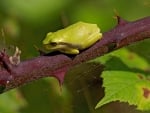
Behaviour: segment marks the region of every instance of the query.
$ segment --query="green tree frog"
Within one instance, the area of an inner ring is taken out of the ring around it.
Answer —
[[[79,51],[85,49],[89,47],[102,38],[102,33],[100,33],[100,28],[95,24],[87,23],[79,21],[80,22],[78,22],[67,27],[63,29],[59,30],[55,32],[49,32],[46,37],[43,41],[43,44],[47,50],[52,51],[59,51],[63,53],[70,54],[79,54]]]

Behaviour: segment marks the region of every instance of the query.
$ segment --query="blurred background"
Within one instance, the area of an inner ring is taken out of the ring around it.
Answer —
[[[129,21],[133,21],[150,15],[150,0],[1,0],[0,3],[0,49],[9,48],[10,55],[14,50],[14,46],[18,46],[22,50],[21,59],[24,60],[29,59],[38,56],[39,54],[34,47],[35,44],[38,48],[42,48],[42,41],[47,33],[51,31],[55,31],[78,21],[82,21],[92,23],[96,23],[100,27],[102,32],[105,32],[111,29],[116,25],[116,21],[114,17],[116,13],[120,15],[123,18]],[[97,103],[103,96],[103,88],[101,88],[101,80],[99,77],[103,66],[96,64],[92,64],[88,65],[84,64],[74,68],[67,73],[65,82],[61,92],[57,80],[53,78],[45,78],[25,85],[17,89],[12,90],[0,95],[0,113],[117,113],[143,113],[136,110],[134,106],[130,106],[125,103],[119,103],[117,102],[106,105],[103,107],[95,110],[94,108]],[[137,53],[146,59],[150,62],[150,50],[148,50],[150,42],[149,40],[145,40],[128,47],[131,50]],[[90,71],[86,72],[87,68]]]

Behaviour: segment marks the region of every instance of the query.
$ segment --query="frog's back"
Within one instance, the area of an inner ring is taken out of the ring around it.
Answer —
[[[86,41],[86,40],[89,36],[91,34],[96,31],[96,32],[100,32],[100,31],[97,25],[95,24],[87,23],[80,21],[67,27],[63,29],[59,30],[59,32],[54,32],[57,34],[54,34],[62,40],[60,41],[64,41],[65,42],[66,40],[70,42],[70,43],[74,43],[75,44],[79,42],[80,41]]]

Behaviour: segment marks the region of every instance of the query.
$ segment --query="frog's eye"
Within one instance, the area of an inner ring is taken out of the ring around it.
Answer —
[[[58,44],[55,42],[51,42],[50,45],[52,46],[56,46]]]

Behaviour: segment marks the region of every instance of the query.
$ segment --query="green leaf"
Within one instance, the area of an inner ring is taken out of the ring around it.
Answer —
[[[133,52],[128,50],[129,49],[122,48],[124,49],[121,49],[111,53],[112,56],[115,56],[121,59],[124,63],[125,64],[130,68],[134,68],[146,70],[149,69],[149,65],[147,61],[145,59]]]
[[[105,71],[102,73],[103,83],[103,87],[105,87],[105,95],[96,106],[96,108],[100,107],[103,105],[114,101],[127,102],[131,105],[136,105],[138,110],[150,110],[150,81],[143,75],[139,73],[136,73],[124,71]]]
[[[101,62],[100,63],[105,65],[107,67],[112,67],[111,69],[114,69],[114,66],[111,65],[115,65],[116,65],[118,69],[121,65],[121,64],[125,65],[129,68],[132,68],[144,70],[149,70],[150,66],[146,60],[142,57],[133,52],[132,52],[125,48],[121,48],[123,49],[120,49],[116,51],[110,53],[98,58],[93,60],[93,61],[97,62]],[[118,61],[121,61],[119,65],[118,62],[116,61],[114,61],[114,57],[117,60],[118,58]],[[113,57],[113,61],[112,59]],[[111,64],[110,63],[111,60]]]

